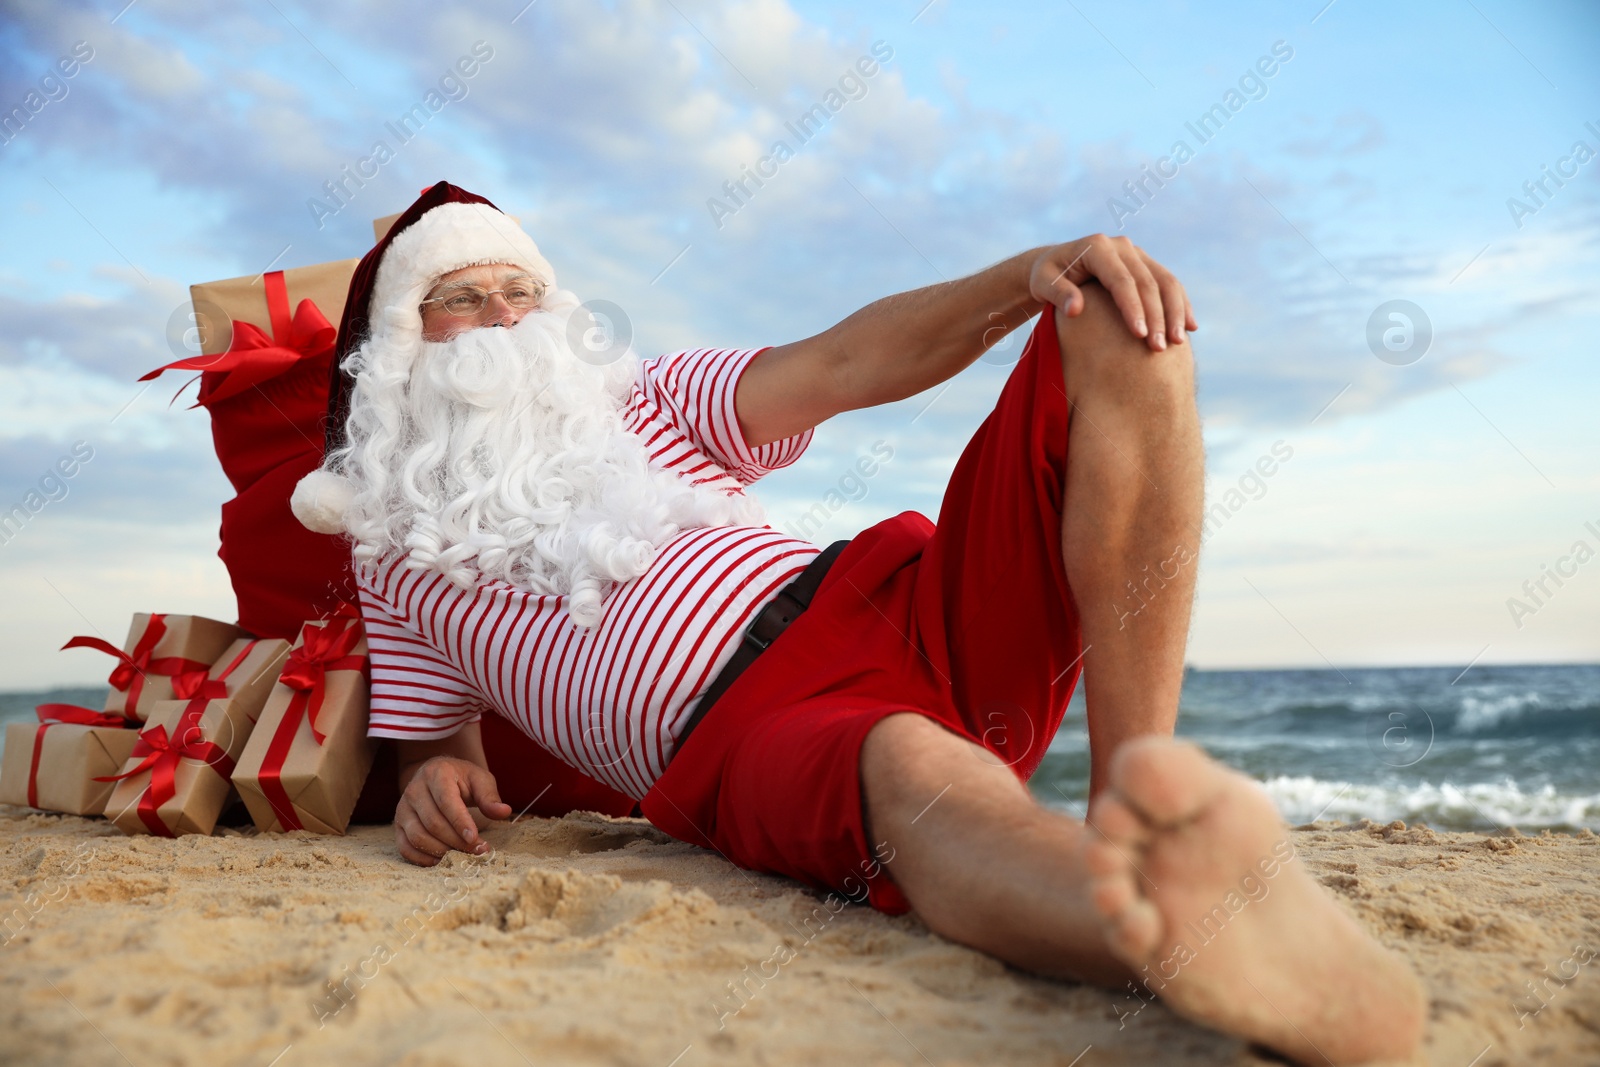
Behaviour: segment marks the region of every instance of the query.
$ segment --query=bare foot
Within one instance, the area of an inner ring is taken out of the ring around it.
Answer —
[[[1147,737],[1122,745],[1111,764],[1111,786],[1094,802],[1088,820],[1099,832],[1086,835],[1085,861],[1093,876],[1094,908],[1108,920],[1110,948],[1173,1010],[1205,1025],[1258,1042],[1306,1064],[1343,1064],[1410,1057],[1420,1041],[1427,1005],[1420,985],[1405,963],[1373,941],[1307,874],[1270,799],[1252,781],[1216,763],[1191,744]]]

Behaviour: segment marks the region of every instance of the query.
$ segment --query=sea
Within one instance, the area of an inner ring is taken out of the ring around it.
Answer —
[[[1364,669],[1186,671],[1176,732],[1262,784],[1290,826],[1317,821],[1398,820],[1442,830],[1600,831],[1600,665],[1539,665]],[[1088,790],[1088,746],[1081,686],[1031,785],[1040,802],[1081,815]]]
[[[1600,664],[1436,668],[1186,671],[1176,732],[1262,784],[1291,826],[1317,821],[1397,820],[1443,830],[1600,831],[1600,668]],[[1088,791],[1088,746],[1081,686],[1030,785],[1040,802],[1081,816]],[[49,701],[101,706],[105,688],[0,693],[0,722],[34,721],[34,705]]]

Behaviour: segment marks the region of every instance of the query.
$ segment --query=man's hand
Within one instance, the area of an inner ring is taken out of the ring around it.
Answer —
[[[1079,284],[1093,277],[1112,295],[1131,331],[1158,351],[1185,341],[1185,331],[1198,329],[1185,289],[1175,277],[1127,238],[1098,234],[1042,250],[1028,275],[1032,298],[1058,307],[1069,317],[1075,317],[1085,306]]]
[[[490,847],[480,837],[468,806],[476,806],[488,819],[508,819],[512,813],[511,806],[500,800],[492,773],[467,759],[437,755],[417,767],[402,795],[393,821],[400,853],[409,863],[432,867],[450,850],[480,855]]]

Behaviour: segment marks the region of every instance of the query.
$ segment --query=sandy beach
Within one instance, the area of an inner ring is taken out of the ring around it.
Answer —
[[[1276,1061],[1128,995],[1037,979],[933,935],[914,917],[889,918],[774,877],[743,872],[710,853],[672,840],[644,822],[583,813],[493,826],[486,860],[452,854],[436,869],[411,868],[396,857],[389,827],[357,827],[346,838],[222,829],[213,837],[127,838],[106,822],[0,808],[7,945],[0,949],[0,1060],[10,1064],[499,1064],[554,1063],[691,1067],[695,1064],[1244,1064]],[[1426,1062],[1444,1067],[1600,1063],[1600,936],[1600,839],[1586,830],[1575,836],[1449,833],[1366,822],[1305,827],[1293,835],[1303,859],[1352,914],[1420,971],[1432,997]]]

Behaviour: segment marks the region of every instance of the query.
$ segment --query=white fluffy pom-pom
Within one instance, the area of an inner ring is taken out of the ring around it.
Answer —
[[[345,515],[355,495],[354,486],[346,477],[320,469],[309,473],[298,482],[291,496],[291,509],[296,518],[307,528],[317,533],[336,534],[345,532]]]

